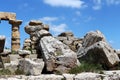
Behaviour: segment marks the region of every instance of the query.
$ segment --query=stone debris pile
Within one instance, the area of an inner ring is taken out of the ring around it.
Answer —
[[[56,37],[55,38],[59,40],[70,47],[70,49],[76,52],[77,52],[78,48],[81,47],[82,39],[83,38],[76,38],[72,32],[64,32],[60,34]]]
[[[77,53],[78,57],[79,58],[83,60],[88,61],[92,63],[97,63],[101,64],[107,68],[111,68],[117,66],[115,65],[119,64],[119,60],[120,61],[118,56],[116,50],[111,47],[106,41],[105,37],[103,35],[100,31],[95,31],[97,32],[90,32],[86,34],[83,40],[82,47],[79,48]]]
[[[88,62],[92,64],[100,64],[106,70],[116,69],[116,66],[119,66],[120,58],[119,60],[120,55],[120,51],[114,49],[110,46],[105,38],[105,36],[99,31],[93,31],[89,32],[82,38],[76,38],[72,32],[63,32],[56,37],[53,37],[51,33],[49,31],[49,26],[45,24],[40,21],[35,20],[31,20],[27,26],[25,26],[25,32],[29,34],[31,38],[26,38],[24,42],[22,50],[19,50],[20,44],[20,39],[19,26],[22,22],[23,21],[15,20],[11,20],[10,15],[5,18],[3,17],[8,14],[5,14],[0,17],[2,19],[8,19],[10,19],[9,23],[12,24],[12,50],[4,50],[5,41],[5,37],[4,36],[0,36],[0,68],[8,69],[9,70],[13,73],[15,73],[17,69],[18,70],[22,71],[26,74],[28,75],[29,74],[31,76],[25,76],[25,75],[9,77],[5,78],[6,77],[0,77],[0,80],[119,80],[120,78],[120,71],[116,71],[110,72],[104,71],[103,74],[94,73],[90,72],[85,72],[77,74],[65,74],[68,73],[72,69],[78,66],[82,66],[80,64],[81,61]],[[34,54],[38,55],[34,57],[33,56]],[[63,75],[56,75],[54,74],[59,74],[58,73]],[[12,18],[15,18],[14,14]],[[52,73],[53,74],[48,74],[48,73]],[[14,54],[14,55],[11,54],[15,53]],[[32,57],[29,56],[33,55],[32,56]],[[2,14],[4,13],[0,13],[1,14]]]
[[[77,65],[77,54],[71,50],[68,46],[64,44],[60,41],[52,36],[48,31],[49,29],[47,25],[47,27],[42,23],[34,21],[31,21],[28,26],[25,27],[25,31],[29,34],[30,34],[31,38],[30,38],[32,42],[34,38],[34,44],[31,44],[31,46],[35,45],[36,47],[34,48],[38,51],[39,51],[41,52],[36,54],[41,55],[42,55],[43,60],[44,59],[47,71],[53,72],[54,70],[54,72],[58,71],[62,73],[64,72],[68,72],[68,70],[69,70]],[[34,26],[33,24],[34,22]]]

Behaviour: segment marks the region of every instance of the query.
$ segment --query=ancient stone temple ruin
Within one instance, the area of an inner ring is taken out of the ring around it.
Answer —
[[[18,51],[16,50],[20,49],[20,37],[19,26],[21,25],[22,21],[20,20],[16,20],[16,14],[15,13],[5,12],[0,12],[0,20],[5,20],[10,22],[8,23],[12,25],[12,30],[11,37],[12,35],[11,40],[11,50],[14,51]]]
[[[84,37],[80,38],[73,36],[75,35],[71,32],[63,32],[57,36],[55,37],[50,33],[49,29],[49,25],[43,23],[43,22],[36,20],[31,20],[24,28],[25,32],[31,37],[26,38],[24,42],[23,47],[24,48],[20,49],[20,34],[19,29],[22,22],[21,20],[16,20],[16,14],[14,13],[4,12],[0,12],[0,21],[3,20],[7,20],[12,27],[11,30],[11,50],[7,49],[4,49],[6,37],[0,35],[0,80],[120,80],[120,51],[113,49],[108,43],[105,37],[99,30],[95,31],[91,31],[87,33]],[[1,70],[8,73],[6,73],[4,77],[3,75],[5,73],[1,73]],[[111,71],[105,71],[107,70],[113,70]]]

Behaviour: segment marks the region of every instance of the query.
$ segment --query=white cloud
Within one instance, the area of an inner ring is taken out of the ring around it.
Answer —
[[[57,35],[61,33],[62,32],[66,31],[67,27],[68,26],[64,23],[57,25],[51,25],[50,30],[51,28],[51,31],[55,34],[53,35]]]
[[[109,5],[116,5],[120,4],[120,0],[106,0],[106,3]]]
[[[98,10],[102,8],[102,1],[100,0],[93,0],[94,5],[93,8],[94,10]]]
[[[49,6],[58,7],[67,7],[76,8],[80,8],[84,7],[84,2],[80,0],[44,0],[44,3],[51,5]]]
[[[29,4],[28,3],[24,3],[20,5],[19,4],[18,9],[23,9],[28,8]]]
[[[76,11],[75,13],[77,16],[81,16],[81,12],[80,11]]]
[[[58,20],[58,18],[56,17],[45,17],[38,19],[44,22],[50,22]]]
[[[86,22],[88,22],[95,19],[94,17],[90,16],[88,16],[85,21]]]
[[[109,41],[110,44],[114,44],[114,41],[112,40]]]
[[[93,0],[94,6],[92,8],[95,10],[100,10],[101,9],[103,5],[111,6],[112,5],[120,5],[120,0]]]

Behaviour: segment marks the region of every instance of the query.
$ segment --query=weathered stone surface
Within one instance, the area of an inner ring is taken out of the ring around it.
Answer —
[[[120,50],[116,50],[116,52],[120,59]]]
[[[52,71],[56,70],[62,72],[66,72],[71,68],[75,66],[76,66],[77,62],[77,58],[76,53],[71,50],[70,49],[70,48],[58,40],[54,38],[51,36],[43,36],[45,37],[41,38],[40,42],[40,46],[44,56],[45,61],[47,64],[47,69],[48,71]]]
[[[31,54],[31,51],[27,50],[18,50],[17,52],[22,58],[26,58],[30,56],[29,55]]]
[[[6,40],[5,36],[0,35],[0,53],[3,52],[5,43],[5,38]]]
[[[88,72],[89,73],[83,73],[77,74],[74,78],[74,80],[102,80],[101,77],[101,75],[100,74]]]
[[[20,37],[19,26],[21,25],[22,21],[20,20],[9,20],[9,22],[12,26],[12,36],[11,41],[12,39],[11,43],[11,47],[12,51],[16,51],[20,49]]]
[[[30,76],[29,75],[28,80],[62,80],[63,78],[64,77],[60,75],[50,74],[48,75],[44,75],[34,76]]]
[[[69,37],[70,37],[74,36],[72,32],[64,32],[59,35],[57,36]]]
[[[27,39],[25,39],[23,46],[23,50],[31,50],[31,41],[28,37]]]
[[[78,51],[78,57],[88,61],[90,62],[91,61],[92,62],[101,63],[101,64],[106,66],[107,67],[113,67],[117,64],[119,63],[119,59],[117,55],[115,50],[111,47],[110,48],[110,44],[109,46],[106,42],[100,41],[96,43],[91,46],[90,46],[86,48],[80,48]]]
[[[65,80],[74,80],[75,74],[63,74]]]
[[[32,75],[40,75],[44,67],[44,62],[43,61],[39,59],[33,60],[31,60],[27,58],[23,59],[22,58],[19,62],[19,70],[23,70],[27,75],[28,73]]]
[[[114,70],[112,71],[103,71],[103,73],[105,76],[103,80],[120,80],[120,70]]]
[[[4,68],[9,70],[13,73],[15,73],[15,72],[18,68],[18,61],[11,61],[10,63],[6,63],[4,64]]]
[[[4,54],[10,54],[11,53],[11,49],[4,49],[3,55]]]
[[[0,20],[16,20],[16,14],[15,13],[7,12],[0,12]]]
[[[45,24],[44,23],[43,29],[47,30],[48,32],[49,30],[49,25]]]
[[[28,24],[25,28],[25,32],[31,35],[32,35],[36,34],[34,33],[42,29],[44,27],[40,25],[33,26],[29,25]]]
[[[41,38],[44,36],[51,36],[51,35],[48,31],[44,30],[40,30],[37,34],[38,37]]]
[[[29,25],[33,25],[33,26],[37,25],[41,25],[44,24],[40,21],[36,20],[31,20],[29,23]]]
[[[82,45],[84,47],[88,47],[92,45],[97,42],[102,41],[104,41],[105,43],[106,40],[103,34],[99,31],[90,31],[92,32],[88,32],[84,37]]]
[[[26,34],[27,33],[30,35],[31,43],[30,47],[31,46],[30,48],[33,54],[35,53],[40,54],[40,51],[38,49],[38,42],[39,44],[38,40],[43,36],[48,36],[52,35],[48,32],[49,30],[49,26],[45,24],[44,25],[41,21],[37,21],[33,20],[34,21],[30,21],[29,23],[30,24],[25,27]],[[27,45],[27,44],[26,43],[26,45]]]
[[[26,50],[19,50],[17,51],[19,55],[26,54],[26,55],[30,55],[32,53],[30,51]]]
[[[22,58],[18,55],[20,54],[11,54],[9,55],[10,57],[10,61],[20,61],[18,60]]]
[[[57,36],[59,37],[54,37],[59,40],[65,44],[70,47],[70,49],[76,52],[77,52],[78,48],[82,46],[78,46],[81,44],[82,44],[82,38],[78,39],[80,38],[75,38],[73,34],[74,33],[68,32],[64,32],[59,35]]]

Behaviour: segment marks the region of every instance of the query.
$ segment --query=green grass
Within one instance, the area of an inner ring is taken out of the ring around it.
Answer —
[[[69,72],[71,74],[75,74],[83,72],[94,72],[101,73],[101,72],[103,69],[101,65],[99,64],[93,64],[85,62],[81,62],[81,65],[71,69]]]
[[[0,69],[0,75],[11,75],[12,74],[10,70],[6,69],[2,69],[1,71]]]
[[[15,75],[24,75],[25,74],[24,71],[18,69],[15,71]]]

